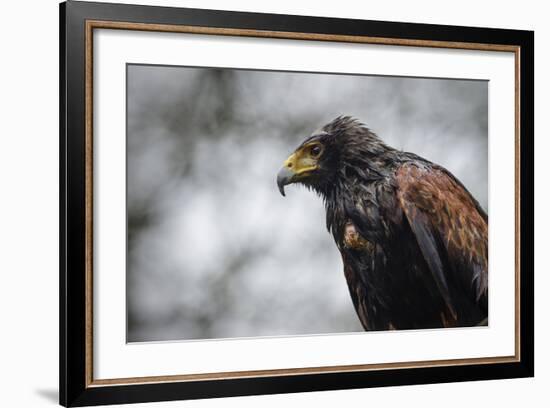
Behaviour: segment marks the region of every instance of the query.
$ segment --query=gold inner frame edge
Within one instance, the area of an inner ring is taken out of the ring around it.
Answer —
[[[174,25],[95,20],[86,20],[85,29],[85,227],[85,380],[85,387],[94,387],[151,383],[160,383],[215,380],[245,378],[363,371],[469,365],[477,364],[513,363],[521,361],[520,349],[520,167],[520,46],[512,45],[388,38],[384,37],[358,36],[295,32]],[[470,358],[420,361],[292,368],[283,369],[219,372],[194,374],[98,379],[93,379],[93,33],[93,29],[114,29],[138,31],[161,32],[282,39],[389,45],[503,52],[514,52],[515,62],[515,245],[515,354],[511,356]]]

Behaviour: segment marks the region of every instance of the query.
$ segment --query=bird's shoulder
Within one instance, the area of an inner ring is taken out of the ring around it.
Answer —
[[[455,217],[461,218],[468,217],[473,221],[487,225],[487,215],[475,199],[461,182],[443,167],[427,161],[406,161],[396,169],[394,179],[397,197],[403,208],[412,204],[417,209],[435,215],[443,216],[447,219]]]
[[[421,163],[410,162],[404,164],[396,171],[397,197],[403,211],[422,248],[426,249],[426,257],[432,249],[439,251],[435,242],[441,242],[445,250],[445,257],[455,264],[460,266],[463,271],[465,281],[475,282],[477,298],[486,291],[487,285],[488,226],[487,216],[473,197],[468,191],[452,174],[442,167],[435,165],[428,165]],[[470,275],[464,272],[470,270]]]

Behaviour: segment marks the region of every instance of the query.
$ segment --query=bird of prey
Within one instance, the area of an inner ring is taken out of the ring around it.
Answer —
[[[350,117],[340,116],[309,137],[287,158],[277,176],[277,182],[281,195],[285,195],[284,186],[293,183],[300,183],[318,193],[325,202],[327,230],[332,234],[344,264],[344,273],[356,312],[365,330],[391,330],[488,325],[488,216],[460,181],[444,168],[412,153],[400,151],[387,145],[363,124]]]

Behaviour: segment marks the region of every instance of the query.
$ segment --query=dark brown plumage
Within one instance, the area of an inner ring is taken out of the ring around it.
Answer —
[[[284,185],[299,182],[319,193],[325,201],[327,228],[332,234],[342,257],[345,275],[352,300],[360,320],[366,330],[429,328],[487,324],[488,282],[488,239],[487,215],[463,185],[447,170],[414,154],[396,150],[386,145],[373,133],[358,121],[348,117],[339,117],[305,140],[286,161],[277,178],[278,185],[284,196]]]

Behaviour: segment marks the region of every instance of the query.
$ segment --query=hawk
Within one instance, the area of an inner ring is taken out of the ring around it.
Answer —
[[[389,146],[358,120],[347,116],[340,116],[309,137],[287,158],[277,176],[277,182],[281,195],[285,195],[285,185],[298,182],[320,194],[325,204],[327,229],[332,235],[343,260],[344,273],[354,307],[365,330],[416,329],[488,325],[488,216],[464,185],[446,169],[415,154],[398,150]]]

